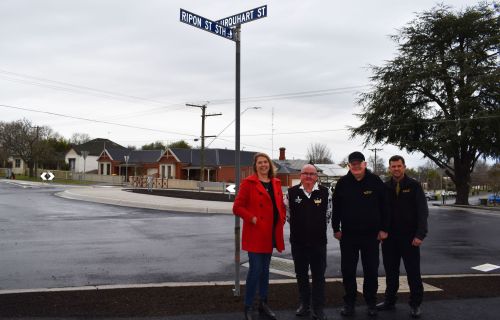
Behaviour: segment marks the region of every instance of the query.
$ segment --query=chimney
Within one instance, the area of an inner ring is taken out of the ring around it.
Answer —
[[[280,151],[279,160],[286,160],[285,153],[286,148],[282,147],[280,147],[279,150]]]

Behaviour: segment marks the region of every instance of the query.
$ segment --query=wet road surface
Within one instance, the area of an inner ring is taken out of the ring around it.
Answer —
[[[152,283],[163,282],[233,280],[234,217],[226,214],[181,213],[113,206],[63,199],[53,195],[62,189],[46,186],[25,188],[0,182],[0,289],[12,289],[113,284]],[[429,235],[422,248],[422,274],[448,274],[481,273],[469,268],[486,263],[500,265],[500,252],[498,244],[500,240],[500,215],[493,213],[473,213],[457,209],[441,208],[431,208],[429,220]],[[329,234],[327,277],[340,277],[340,258],[338,244]],[[288,242],[287,251],[275,256],[291,259]],[[246,253],[242,252],[242,262],[246,261]],[[242,280],[245,276],[246,269],[242,267]],[[288,278],[274,274],[272,278]],[[382,265],[379,273],[383,275]],[[500,273],[498,269],[492,273]],[[285,231],[288,235],[288,226]]]

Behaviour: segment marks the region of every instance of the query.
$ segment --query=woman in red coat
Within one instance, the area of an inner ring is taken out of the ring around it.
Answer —
[[[267,296],[269,281],[269,267],[272,253],[274,247],[280,252],[284,250],[284,240],[283,231],[286,214],[280,180],[274,177],[274,168],[268,155],[258,152],[254,157],[253,167],[255,174],[243,180],[233,206],[233,213],[243,219],[242,249],[248,251],[249,263],[249,268],[246,281],[245,304],[245,320],[254,320],[252,307],[257,287],[259,287],[259,313],[265,314],[271,319],[277,319],[274,313],[267,304]]]

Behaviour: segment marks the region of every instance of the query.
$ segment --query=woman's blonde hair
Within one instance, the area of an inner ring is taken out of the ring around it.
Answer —
[[[274,164],[268,155],[264,153],[259,152],[254,155],[253,167],[254,173],[257,173],[256,163],[258,158],[261,157],[262,157],[266,158],[269,163],[269,168],[268,177],[271,178],[275,177],[276,168],[275,168]]]

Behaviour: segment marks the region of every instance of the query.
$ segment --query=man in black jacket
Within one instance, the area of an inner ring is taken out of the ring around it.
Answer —
[[[387,238],[387,234],[390,216],[389,209],[387,188],[379,177],[367,170],[364,155],[360,152],[353,152],[348,157],[350,171],[337,182],[333,196],[333,209],[332,224],[334,232],[334,237],[340,241],[341,257],[341,268],[345,293],[344,300],[345,304],[340,313],[344,316],[353,316],[357,290],[356,277],[356,272],[360,251],[364,278],[363,289],[363,295],[368,307],[368,316],[377,316],[376,301],[376,294],[378,286],[379,241]]]
[[[420,271],[420,246],[427,233],[428,206],[423,190],[419,182],[405,175],[405,161],[401,156],[395,155],[389,159],[389,168],[392,178],[385,183],[390,188],[391,214],[391,223],[389,229],[389,236],[382,244],[383,259],[386,276],[386,284],[385,301],[377,305],[378,310],[391,310],[395,308],[396,296],[399,286],[399,272],[401,258],[404,262],[410,291],[410,316],[417,318],[421,315],[420,307],[423,297],[423,286]]]
[[[312,165],[308,164],[302,167],[300,178],[301,184],[289,188],[285,201],[287,209],[287,215],[290,226],[290,240],[300,298],[300,305],[296,312],[296,316],[307,316],[310,312],[310,303],[312,299],[312,319],[327,320],[323,310],[324,306],[327,234],[327,229],[332,209],[331,192],[328,188],[318,185],[317,169]],[[308,269],[311,268],[312,282],[312,296],[309,281]]]

